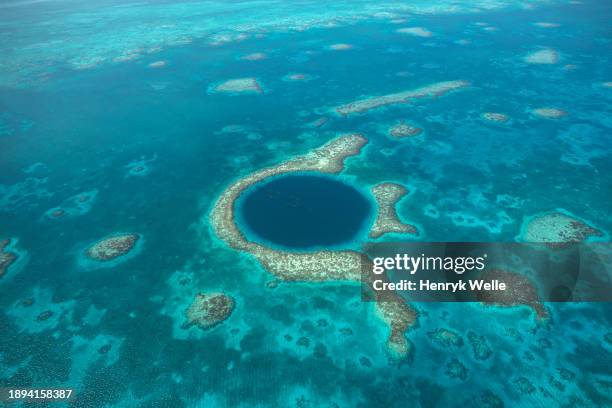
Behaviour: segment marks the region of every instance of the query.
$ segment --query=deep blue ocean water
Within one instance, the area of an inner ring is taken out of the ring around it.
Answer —
[[[212,234],[206,217],[213,202],[229,182],[317,147],[343,132],[362,132],[370,141],[361,156],[348,159],[342,179],[365,190],[382,180],[403,183],[411,193],[397,205],[401,218],[418,226],[424,241],[514,241],[525,217],[560,207],[610,234],[612,90],[602,84],[612,80],[611,3],[587,0],[578,4],[562,1],[532,2],[456,2],[456,10],[441,2],[413,2],[428,9],[407,9],[376,2],[302,2],[298,5],[262,2],[149,2],[125,5],[114,2],[4,2],[0,9],[0,167],[0,237],[17,238],[22,257],[0,281],[0,386],[76,387],[78,407],[331,407],[484,406],[487,395],[495,406],[608,406],[612,400],[610,304],[549,304],[552,320],[542,324],[525,308],[502,309],[474,304],[414,304],[420,313],[419,326],[407,334],[415,352],[402,365],[390,362],[384,344],[389,331],[368,303],[361,303],[359,285],[287,283],[270,290],[265,284],[274,278],[249,256],[231,250]],[[329,115],[329,108],[367,96],[391,93],[456,78],[472,81],[470,89],[344,118]],[[145,241],[138,255],[111,268],[82,268],[82,247],[111,233],[132,231],[143,235]],[[185,310],[198,291],[223,291],[236,298],[236,310],[227,321],[212,330],[182,329]],[[206,93],[211,84],[238,77],[256,77],[265,92],[238,96]],[[51,220],[45,212],[86,191],[98,191],[87,212]],[[425,129],[421,136],[397,142],[385,133],[389,127],[404,119]],[[527,65],[523,57],[543,47],[556,49],[561,57],[555,65]],[[442,327],[461,334],[463,346],[444,348],[427,335]],[[477,360],[467,339],[471,332],[483,336],[493,351],[489,359]],[[569,115],[557,121],[536,118],[531,109],[548,106],[564,109]],[[455,357],[468,369],[464,380],[448,376],[447,364]],[[398,27],[425,27],[434,34],[426,38],[397,33]],[[505,125],[483,121],[482,112],[503,112],[511,118]],[[282,80],[290,72],[311,75],[308,83]],[[268,58],[253,62],[240,57],[259,51]],[[320,128],[309,125],[323,115],[331,120]],[[333,51],[330,44],[352,44],[352,50]],[[219,32],[234,40],[217,45]],[[49,320],[37,321],[38,314],[53,311]],[[524,377],[534,386],[533,392],[524,392]],[[536,22],[553,22],[559,27],[541,28]],[[161,69],[148,66],[155,61],[167,61]],[[26,297],[36,300],[29,308],[21,304]]]
[[[371,202],[356,189],[346,184],[328,177],[305,175],[280,176],[260,186],[254,186],[251,191],[247,191],[238,204],[239,218],[246,229],[255,235],[255,240],[259,242],[266,241],[278,246],[297,249],[321,247],[332,247],[355,240],[357,234],[369,220],[372,209]]]

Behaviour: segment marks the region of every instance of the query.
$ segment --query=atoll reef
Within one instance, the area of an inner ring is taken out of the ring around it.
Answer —
[[[363,99],[348,103],[334,108],[335,113],[341,116],[345,116],[358,113],[362,113],[389,105],[401,104],[410,102],[421,98],[430,97],[438,97],[453,91],[468,87],[471,84],[467,81],[459,80],[436,83],[419,88],[391,94]]]
[[[555,211],[548,213],[540,214],[526,219],[523,224],[520,240],[525,242],[544,243],[550,246],[558,246],[573,243],[581,242],[594,237],[603,237],[603,232],[584,222],[565,213]]]
[[[188,328],[195,325],[202,329],[209,329],[225,321],[231,314],[235,306],[235,302],[232,297],[221,293],[198,293],[189,307],[186,312],[187,321],[184,328]]]
[[[389,233],[396,233],[418,235],[417,229],[412,225],[402,222],[396,212],[396,206],[400,199],[408,193],[407,189],[399,184],[391,183],[382,183],[372,187],[371,191],[377,203],[378,210],[375,222],[371,229],[369,236],[375,239]]]
[[[515,272],[511,272],[498,269],[490,269],[485,272],[481,278],[488,281],[497,280],[506,284],[507,290],[481,290],[476,292],[476,298],[486,304],[492,304],[502,306],[513,306],[522,305],[530,307],[536,314],[539,319],[543,319],[548,317],[548,311],[540,300],[537,288],[534,283],[527,277]]]
[[[363,136],[355,134],[342,136],[311,152],[280,164],[276,166],[257,171],[231,184],[219,197],[210,214],[210,221],[218,237],[235,249],[251,253],[272,273],[280,279],[294,281],[358,280],[360,275],[360,254],[352,251],[322,251],[306,253],[275,250],[246,239],[235,223],[235,201],[247,188],[270,177],[289,173],[302,172],[339,173],[344,167],[345,158],[358,154],[367,141]]]
[[[400,122],[389,129],[389,135],[395,139],[399,139],[421,135],[420,134],[424,131],[420,128],[404,122]]]
[[[234,182],[223,191],[212,208],[209,216],[210,224],[218,237],[232,248],[252,254],[268,272],[283,281],[308,281],[312,282],[335,281],[359,281],[361,276],[361,265],[365,255],[353,250],[324,250],[309,252],[294,252],[275,249],[247,240],[236,224],[235,213],[235,203],[239,196],[251,186],[271,177],[291,173],[303,172],[340,173],[344,168],[344,163],[347,157],[358,155],[369,140],[358,134],[349,134],[337,138],[318,148],[277,165],[254,172]],[[405,329],[415,322],[416,312],[404,302],[385,302],[378,305],[384,318],[392,326],[392,333],[389,345],[393,347],[398,355],[403,355],[408,351],[407,340],[404,336]],[[395,215],[394,205],[405,192],[392,184],[387,183],[377,189],[382,204],[393,208],[384,207],[380,228],[396,228],[395,224],[387,219],[390,214]]]
[[[0,279],[5,275],[9,268],[17,259],[17,255],[9,250],[8,247],[11,242],[11,239],[2,239],[0,242]]]
[[[236,79],[231,79],[212,86],[208,89],[210,93],[226,93],[230,94],[257,93],[263,93],[263,89],[259,83],[256,78],[240,78]]]
[[[128,254],[133,249],[140,237],[138,234],[128,233],[130,234],[123,234],[115,235],[99,240],[88,248],[87,248],[86,253],[87,257],[92,260],[102,262],[110,261]]]

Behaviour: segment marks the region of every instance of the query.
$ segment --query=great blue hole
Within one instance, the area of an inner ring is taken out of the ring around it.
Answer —
[[[238,204],[239,221],[249,234],[279,246],[299,249],[334,246],[352,241],[363,228],[371,213],[372,209],[370,201],[354,187],[331,177],[312,175],[287,175],[250,187]]]

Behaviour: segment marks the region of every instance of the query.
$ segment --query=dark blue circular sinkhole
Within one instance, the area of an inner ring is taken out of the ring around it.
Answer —
[[[310,175],[292,175],[278,177],[248,190],[240,201],[238,207],[241,224],[261,239],[283,247],[301,248],[333,246],[347,242],[354,238],[362,229],[372,210],[371,202],[356,189],[344,183],[329,177]]]

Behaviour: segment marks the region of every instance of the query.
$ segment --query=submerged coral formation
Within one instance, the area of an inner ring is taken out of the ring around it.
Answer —
[[[387,347],[391,355],[395,359],[403,359],[409,356],[411,352],[411,345],[405,335],[406,332],[417,323],[418,314],[414,308],[404,302],[400,299],[377,299],[376,305],[376,309],[379,315],[390,327],[391,330],[387,342]]]
[[[510,118],[509,117],[508,115],[501,113],[490,112],[486,112],[482,114],[482,117],[486,120],[491,122],[504,123],[508,122]]]
[[[560,27],[560,24],[556,23],[544,22],[537,22],[533,25],[542,28],[556,28]]]
[[[362,113],[385,106],[390,105],[406,103],[413,101],[420,98],[441,96],[452,91],[468,87],[471,84],[467,81],[461,80],[454,80],[435,83],[415,89],[406,91],[363,99],[348,103],[343,105],[337,106],[334,110],[338,115],[345,116],[357,113]]]
[[[161,68],[167,65],[167,61],[159,60],[161,61],[156,61],[149,64],[148,67],[153,68]]]
[[[433,341],[441,346],[445,348],[456,347],[462,347],[464,343],[462,336],[458,333],[452,330],[444,328],[440,328],[433,331],[427,333],[428,337]]]
[[[529,64],[554,64],[558,63],[559,59],[560,59],[559,54],[556,50],[548,48],[542,49],[531,53],[524,57],[524,61]]]
[[[378,205],[378,210],[375,222],[369,234],[370,238],[378,238],[388,233],[418,234],[416,227],[402,222],[396,212],[396,205],[402,197],[408,193],[407,189],[399,184],[391,183],[383,183],[373,186],[371,191]]]
[[[232,297],[222,293],[198,293],[189,307],[186,312],[187,321],[184,328],[188,328],[195,325],[202,329],[209,329],[225,321],[231,314],[235,307],[235,302]]]
[[[571,243],[581,242],[592,237],[603,237],[603,232],[589,225],[582,221],[562,212],[555,211],[548,213],[540,214],[525,220],[520,238],[523,241],[537,243],[544,243],[550,246],[559,246]]]
[[[486,271],[481,278],[488,281],[498,280],[505,283],[507,288],[506,290],[489,290],[483,289],[476,292],[477,299],[485,303],[503,306],[513,306],[522,305],[530,307],[536,314],[539,319],[548,318],[548,312],[540,300],[537,288],[534,283],[527,277],[515,272],[511,272],[498,269],[492,269]]]
[[[565,111],[557,108],[548,107],[544,107],[546,108],[538,108],[533,110],[532,113],[537,116],[542,118],[549,119],[556,119],[561,118],[568,115],[569,114]]]
[[[389,129],[389,135],[396,139],[400,139],[408,137],[416,136],[422,133],[422,129],[404,122],[400,122]]]
[[[342,51],[352,49],[353,47],[352,45],[343,43],[339,43],[337,44],[333,44],[328,47],[331,50],[338,51]]]
[[[95,243],[86,250],[86,254],[89,259],[102,262],[110,261],[127,254],[133,249],[140,237],[138,234],[128,233],[130,234],[121,234],[102,239]]]
[[[267,58],[267,56],[265,53],[259,52],[255,52],[257,53],[253,53],[245,55],[239,58],[242,60],[253,61],[258,61],[263,60]]]
[[[459,360],[454,356],[446,365],[445,370],[445,374],[450,378],[454,379],[458,379],[462,381],[466,380],[468,376],[468,370],[466,366]]]
[[[470,331],[467,335],[468,341],[472,347],[473,353],[477,360],[485,360],[489,358],[492,354],[492,350],[485,338],[485,337],[474,332]]]
[[[214,93],[218,92],[219,93],[240,94],[245,93],[263,93],[263,89],[259,83],[256,78],[239,78],[235,79],[231,79],[212,86],[209,90],[209,92]]]
[[[307,74],[301,73],[291,73],[284,76],[283,76],[282,80],[288,82],[306,82],[311,80],[312,76]]]
[[[425,28],[421,27],[409,27],[405,28],[402,28],[397,30],[398,33],[413,35],[413,36],[426,38],[430,37],[434,34],[433,33]]]
[[[57,207],[51,208],[45,212],[46,218],[55,219],[66,217],[74,217],[83,215],[89,212],[95,203],[98,192],[98,190],[92,190],[79,193],[65,200]]]
[[[9,268],[17,259],[17,255],[9,250],[8,249],[9,244],[11,243],[11,239],[4,239],[0,241],[0,279],[5,275]]]

